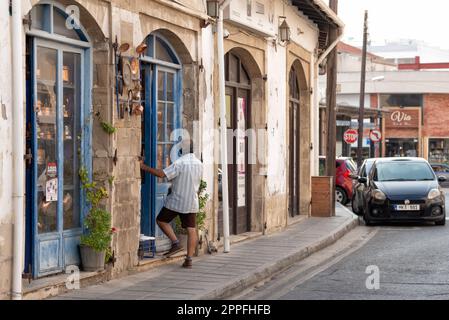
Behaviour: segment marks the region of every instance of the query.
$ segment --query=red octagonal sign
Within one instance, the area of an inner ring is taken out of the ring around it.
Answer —
[[[355,143],[358,139],[358,131],[355,129],[348,129],[344,134],[344,140],[347,144],[351,144]]]

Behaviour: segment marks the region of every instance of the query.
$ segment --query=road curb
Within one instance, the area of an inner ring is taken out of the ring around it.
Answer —
[[[225,285],[197,298],[203,300],[224,299],[242,292],[242,291],[263,281],[285,269],[291,265],[306,258],[311,255],[335,243],[339,239],[353,229],[358,226],[358,219],[349,210],[345,208],[352,215],[349,219],[330,234],[322,237],[313,244],[306,247],[296,252],[264,266],[260,269],[251,274],[235,278],[232,282],[229,282]]]

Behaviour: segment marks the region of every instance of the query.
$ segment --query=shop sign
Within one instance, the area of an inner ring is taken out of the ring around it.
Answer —
[[[358,139],[358,134],[357,130],[353,129],[348,129],[344,134],[343,139],[344,137],[344,141],[348,144],[352,144],[355,143]]]
[[[391,128],[415,128],[419,127],[419,110],[414,110],[401,109],[397,110],[393,110],[391,114],[386,118],[386,127]]]
[[[275,28],[277,20],[277,16],[275,14],[275,9],[274,2],[270,0],[261,0],[255,1],[247,0],[245,1],[231,1],[224,12],[224,19],[232,22],[240,26],[251,30],[266,37],[273,37],[276,35]]]

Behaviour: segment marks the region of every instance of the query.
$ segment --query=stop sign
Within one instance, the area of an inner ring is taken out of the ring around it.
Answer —
[[[344,137],[344,141],[348,144],[352,144],[355,143],[358,139],[358,131],[355,129],[348,129],[344,134],[343,139]]]

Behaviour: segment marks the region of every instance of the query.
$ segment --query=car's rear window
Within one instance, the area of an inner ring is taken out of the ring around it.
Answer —
[[[383,182],[392,181],[419,181],[434,180],[435,178],[434,174],[432,170],[428,164],[424,162],[407,162],[399,161],[397,162],[388,162],[380,163],[376,165],[376,170],[374,178],[375,181]]]

